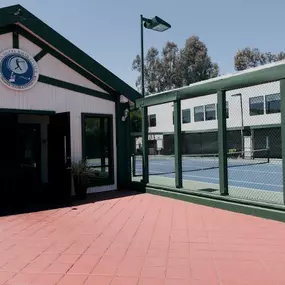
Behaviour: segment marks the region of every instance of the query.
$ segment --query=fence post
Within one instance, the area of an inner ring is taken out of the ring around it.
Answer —
[[[133,154],[132,157],[132,176],[135,177],[136,175],[136,154]]]
[[[283,203],[285,204],[285,163],[285,79],[281,79],[283,80],[280,80],[280,91],[281,109],[281,136],[282,154],[282,164],[283,172],[282,170],[283,176]]]
[[[143,107],[142,110],[142,143],[143,155],[142,159],[143,173],[143,178],[142,182],[147,184],[149,181],[149,159],[148,154],[149,156],[148,137],[148,111],[147,107]]]
[[[181,102],[180,100],[178,101],[174,101],[174,143],[175,163],[175,180],[176,188],[182,188],[182,162],[181,141]]]
[[[219,178],[220,194],[223,195],[228,195],[228,179],[227,158],[227,136],[226,115],[226,92],[222,90],[220,90],[217,95],[218,107],[218,134],[219,156]]]

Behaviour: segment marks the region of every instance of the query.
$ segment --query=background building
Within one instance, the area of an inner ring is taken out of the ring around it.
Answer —
[[[245,150],[245,155],[252,156],[263,156],[268,154],[264,151],[255,151],[270,148],[270,156],[276,158],[281,158],[281,127],[279,82],[271,82],[273,83],[264,84],[246,88],[230,91],[226,93],[227,109],[228,149],[238,152]],[[213,94],[206,96],[189,99],[181,101],[182,141],[182,150],[184,154],[214,154],[218,152],[218,135],[217,131],[218,127],[217,116],[217,95]],[[149,120],[149,146],[151,154],[174,154],[174,145],[173,103],[165,104],[154,106],[148,108]],[[139,148],[140,138],[137,138],[137,148]]]

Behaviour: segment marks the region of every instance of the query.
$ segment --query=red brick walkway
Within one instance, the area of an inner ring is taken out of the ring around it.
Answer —
[[[114,199],[78,206],[76,210],[68,208],[4,217],[0,217],[0,284],[23,285],[31,284],[44,285],[111,285],[219,285],[262,285],[285,284],[285,224],[273,221],[257,218],[152,195],[143,194]]]

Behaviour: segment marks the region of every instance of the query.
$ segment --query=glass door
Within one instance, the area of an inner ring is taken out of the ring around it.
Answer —
[[[40,124],[18,124],[18,163],[19,163],[21,179],[26,186],[33,187],[31,188],[40,186],[41,178],[41,141]]]

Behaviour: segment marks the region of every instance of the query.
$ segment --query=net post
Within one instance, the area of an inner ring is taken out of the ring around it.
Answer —
[[[227,142],[226,109],[226,92],[222,90],[221,90],[217,92],[218,110],[218,132],[219,154],[219,178],[220,194],[225,196],[229,194],[228,191],[228,179],[227,158]]]
[[[282,157],[282,165],[283,183],[283,204],[285,204],[285,79],[281,79],[283,80],[280,80],[280,91],[281,117],[281,133]]]
[[[175,163],[175,182],[176,188],[182,188],[183,181],[182,180],[182,162],[181,141],[181,102],[179,99],[178,101],[174,101],[174,143]]]
[[[266,136],[266,143],[267,157],[267,161],[269,164],[270,160],[270,149],[269,140],[269,136]]]

